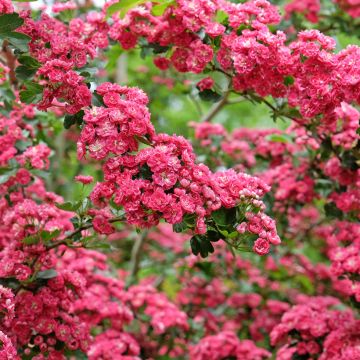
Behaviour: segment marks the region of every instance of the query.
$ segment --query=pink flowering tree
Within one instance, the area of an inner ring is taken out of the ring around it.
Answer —
[[[0,359],[44,359],[137,360],[141,359],[238,360],[360,360],[360,46],[360,2],[356,0],[322,1],[138,0],[112,0],[102,4],[85,1],[31,2],[0,0]]]

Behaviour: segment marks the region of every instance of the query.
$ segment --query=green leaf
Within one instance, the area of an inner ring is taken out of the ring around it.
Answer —
[[[343,212],[341,210],[337,208],[336,204],[334,202],[330,202],[330,203],[325,204],[324,208],[326,216],[330,218],[338,219],[342,219],[343,216]]]
[[[81,205],[81,201],[79,201],[75,203],[70,202],[66,202],[61,204],[59,203],[55,203],[55,206],[58,208],[62,210],[69,211],[76,211]]]
[[[153,15],[158,16],[159,16],[163,15],[166,9],[170,6],[176,3],[175,2],[174,0],[165,0],[164,2],[153,6],[151,11]]]
[[[59,229],[57,229],[51,232],[45,230],[41,231],[40,235],[43,241],[46,242],[47,242],[59,236],[61,232]]]
[[[10,32],[5,34],[1,35],[2,38],[6,38],[12,45],[21,51],[24,52],[28,51],[28,44],[31,39],[30,37],[24,34],[17,32]]]
[[[225,12],[221,10],[218,10],[216,14],[216,18],[215,18],[217,23],[221,23],[227,19],[228,18],[228,14]]]
[[[26,90],[22,90],[20,93],[20,100],[24,103],[29,104],[39,102],[42,98],[43,86],[33,82],[25,81]]]
[[[76,124],[81,125],[83,122],[84,111],[82,110],[77,113],[73,115],[66,115],[64,119],[64,127],[65,129],[69,129],[72,125]]]
[[[214,102],[218,102],[222,97],[222,95],[210,89],[205,89],[204,91],[200,91],[199,93],[199,97],[204,101]]]
[[[220,208],[220,209],[213,212],[211,216],[212,216],[212,218],[218,226],[226,226],[233,225],[236,221],[236,209],[234,208],[229,209],[225,208]]]
[[[200,252],[200,244],[198,240],[197,236],[193,236],[190,240],[190,244],[192,252],[194,255],[198,255]]]
[[[6,182],[10,179],[11,176],[15,176],[17,172],[17,169],[4,169],[0,174],[0,184],[2,184]]]
[[[209,253],[213,253],[214,252],[214,248],[213,246],[207,237],[208,236],[202,235],[195,235],[190,239],[190,243],[193,254],[196,255],[201,254],[199,255],[203,258],[207,257]]]
[[[53,269],[48,269],[50,270],[46,270],[38,272],[36,276],[36,279],[44,279],[46,280],[51,279],[57,276],[59,274]]]
[[[274,142],[286,143],[290,143],[292,142],[292,138],[290,135],[286,134],[271,134],[267,136],[266,135],[266,140]]]
[[[187,226],[185,222],[179,222],[181,223],[173,224],[173,231],[177,233],[180,233],[186,230],[187,228]]]
[[[286,76],[284,79],[284,83],[286,86],[293,85],[295,80],[294,79],[292,76]]]
[[[113,4],[107,8],[107,16],[110,16],[117,12],[120,12],[120,17],[123,18],[130,9],[146,2],[148,0],[121,0],[120,2]]]
[[[14,30],[21,26],[24,22],[24,21],[17,13],[13,13],[11,14],[4,14],[0,16],[0,35],[6,34],[13,31]]]
[[[36,236],[29,236],[25,237],[22,241],[23,244],[28,245],[33,245],[38,243],[39,242],[39,238]]]

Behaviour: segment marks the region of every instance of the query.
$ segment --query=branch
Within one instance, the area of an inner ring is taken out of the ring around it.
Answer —
[[[220,110],[226,105],[231,91],[229,89],[224,95],[222,99],[218,102],[213,105],[210,109],[208,113],[203,116],[200,121],[201,122],[211,122],[211,121]]]
[[[48,246],[47,245],[47,250],[55,248],[61,245],[69,245],[68,242],[70,240],[76,235],[80,233],[84,230],[86,230],[93,227],[93,223],[89,223],[83,225],[72,232],[63,239]],[[109,223],[113,223],[118,222],[125,220],[125,215],[120,215],[122,216],[115,217],[111,219],[109,219]]]
[[[16,62],[16,58],[11,50],[8,45],[8,41],[4,40],[2,48],[2,52],[8,66],[10,70],[9,73],[9,79],[11,84],[15,86],[17,84],[17,80],[15,72]]]
[[[130,270],[130,280],[131,282],[137,278],[138,271],[139,271],[141,256],[141,251],[149,230],[144,230],[137,238],[132,249],[131,255]]]

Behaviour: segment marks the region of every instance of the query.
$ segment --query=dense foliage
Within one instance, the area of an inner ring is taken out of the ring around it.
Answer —
[[[360,360],[360,110],[360,0],[233,1],[229,0],[111,0],[101,8],[91,1],[46,3],[0,0],[0,359],[72,359],[307,360]]]

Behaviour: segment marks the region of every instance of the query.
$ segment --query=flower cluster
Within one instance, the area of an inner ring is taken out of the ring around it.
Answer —
[[[306,304],[296,305],[284,314],[280,324],[274,327],[271,333],[271,341],[273,345],[278,343],[285,337],[285,345],[278,351],[277,359],[289,359],[295,355],[302,356],[306,356],[311,359],[343,359],[347,358],[354,359],[360,354],[358,348],[359,343],[358,330],[357,328],[359,323],[352,317],[351,313],[328,309],[337,303],[336,299],[318,298],[308,299]]]
[[[258,360],[269,358],[271,354],[265,350],[257,347],[252,341],[248,340],[241,341],[237,338],[236,334],[229,331],[224,331],[216,335],[203,338],[190,352],[190,359],[195,360],[202,360],[209,359],[213,360],[227,358],[233,358],[239,360],[241,359]]]

